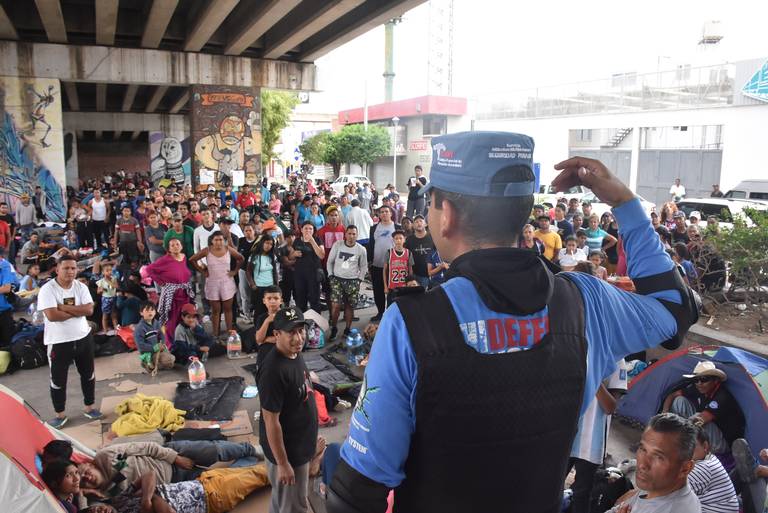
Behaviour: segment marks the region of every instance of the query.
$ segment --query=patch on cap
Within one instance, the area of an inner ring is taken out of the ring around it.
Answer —
[[[506,182],[494,180],[500,170],[513,166],[523,166],[533,170],[533,160],[534,142],[531,137],[521,134],[506,132],[473,131],[446,135],[437,137],[432,140],[432,164],[430,174],[430,182],[423,190],[425,194],[433,187],[450,192],[476,196],[511,197],[529,196],[534,193],[535,183],[531,174],[531,181],[515,182]]]

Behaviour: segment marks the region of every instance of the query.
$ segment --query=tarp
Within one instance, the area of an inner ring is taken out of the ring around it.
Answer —
[[[2,511],[40,513],[64,513],[64,509],[48,490],[39,476],[35,463],[35,455],[42,452],[43,447],[49,442],[55,439],[71,440],[76,451],[86,456],[93,457],[94,452],[61,432],[45,424],[37,418],[24,406],[22,398],[5,386],[0,385],[0,418],[5,419],[0,425],[0,500]]]
[[[734,397],[741,408],[746,422],[745,436],[756,456],[761,448],[768,448],[768,360],[750,352],[735,348],[694,346],[673,353],[649,367],[632,380],[627,394],[619,401],[617,415],[645,425],[651,417],[659,412],[666,396],[683,381],[682,375],[690,373],[698,362],[706,360],[713,361],[718,369],[725,371],[729,378],[723,385]]]

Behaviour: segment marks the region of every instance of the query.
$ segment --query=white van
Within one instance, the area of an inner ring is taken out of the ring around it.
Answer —
[[[724,195],[727,198],[757,200],[764,201],[768,201],[768,179],[752,179],[741,181],[739,184]]]

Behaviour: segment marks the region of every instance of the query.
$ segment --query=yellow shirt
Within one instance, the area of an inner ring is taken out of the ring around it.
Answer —
[[[562,247],[562,241],[560,235],[555,231],[551,229],[546,233],[545,233],[537,229],[534,233],[534,237],[542,241],[545,247],[544,256],[548,259],[552,261]]]

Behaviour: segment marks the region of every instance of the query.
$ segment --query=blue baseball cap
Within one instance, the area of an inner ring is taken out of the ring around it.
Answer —
[[[424,188],[424,194],[434,187],[444,191],[474,196],[491,197],[520,197],[534,194],[535,184],[533,173],[530,181],[516,182],[501,182],[493,180],[499,171],[512,166],[523,166],[533,170],[533,159],[534,142],[531,137],[521,134],[507,132],[473,131],[438,136],[432,139],[432,161],[429,184]]]

